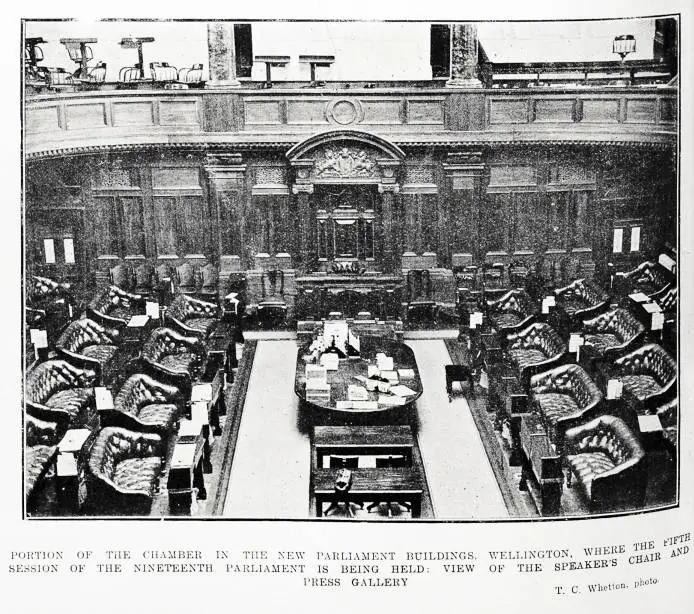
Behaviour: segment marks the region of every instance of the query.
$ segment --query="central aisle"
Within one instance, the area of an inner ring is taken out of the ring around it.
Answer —
[[[414,350],[424,392],[417,402],[420,425],[418,439],[435,516],[438,519],[487,519],[508,517],[508,513],[467,402],[462,395],[454,396],[453,402],[449,403],[445,388],[444,365],[452,362],[443,340],[409,340],[405,342]]]
[[[224,510],[224,516],[239,518],[306,518],[308,514],[308,501],[310,470],[310,438],[297,430],[298,400],[294,392],[294,381],[297,346],[296,339],[258,342],[239,429],[238,440],[231,472]]]

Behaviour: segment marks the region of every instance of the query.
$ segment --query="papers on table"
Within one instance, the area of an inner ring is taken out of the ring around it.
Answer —
[[[610,400],[617,399],[621,398],[622,394],[623,384],[620,380],[614,379],[610,379],[607,384],[607,399]]]
[[[639,429],[641,433],[655,433],[659,432],[663,430],[662,425],[660,418],[656,413],[652,415],[641,415],[637,416],[638,423]]]
[[[398,396],[403,397],[411,396],[416,394],[416,392],[407,386],[403,385],[390,386],[390,393]]]
[[[571,333],[569,341],[569,352],[573,353],[579,351],[580,346],[584,345],[585,340],[583,336],[579,333]]]
[[[316,381],[324,383],[328,382],[327,381],[327,369],[322,366],[311,364],[307,364],[305,367],[305,375],[308,388],[309,382],[313,383]]]
[[[367,389],[362,386],[351,384],[348,387],[347,395],[349,401],[368,401],[368,394]]]
[[[96,410],[114,409],[114,403],[111,391],[105,387],[94,387],[95,399]]]
[[[663,329],[665,315],[661,312],[656,312],[651,314],[651,330],[654,331]]]
[[[145,311],[146,315],[153,319],[159,319],[160,311],[159,303],[152,301],[146,301],[145,307]]]
[[[197,384],[192,387],[191,394],[191,401],[192,403],[200,401],[210,401],[213,395],[212,384]]]
[[[546,296],[542,301],[542,314],[549,314],[549,308],[556,306],[556,300],[555,296],[551,295],[552,296]]]
[[[397,371],[398,375],[401,380],[406,379],[414,379],[415,375],[415,373],[413,369],[398,369]]]
[[[378,353],[376,359],[378,368],[381,372],[386,371],[391,371],[394,369],[394,365],[393,358],[384,354]]]
[[[368,365],[367,368],[367,377],[378,377],[380,376],[380,372],[379,368],[375,365]]]
[[[405,397],[394,395],[380,394],[378,397],[378,404],[389,406],[400,406],[405,405],[407,401]]]
[[[335,353],[330,352],[322,354],[320,361],[321,365],[328,371],[337,371],[339,367],[339,356]]]
[[[483,322],[483,313],[478,311],[477,311],[470,314],[469,319],[469,326],[472,330],[478,326],[481,326]]]
[[[30,338],[31,342],[35,347],[36,349],[48,347],[47,336],[47,330],[30,329]]]
[[[380,377],[387,380],[390,384],[397,384],[399,380],[397,372],[393,370],[380,370]]]
[[[378,409],[378,403],[375,401],[357,401],[341,400],[336,402],[336,409],[341,410],[348,410],[352,409],[359,410],[374,410]]]
[[[648,302],[650,303],[643,304],[642,307],[647,313],[654,313],[662,311],[661,306],[654,302]]]
[[[144,327],[150,319],[150,315],[136,315],[131,317],[131,318],[127,325],[129,327],[138,327],[136,328]]]
[[[637,293],[630,294],[629,297],[632,301],[639,303],[645,303],[649,301],[650,299],[644,293],[640,292],[635,292]]]

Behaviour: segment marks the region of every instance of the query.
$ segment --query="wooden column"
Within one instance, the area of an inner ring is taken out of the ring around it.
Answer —
[[[238,87],[241,83],[237,80],[236,71],[236,55],[234,31],[234,25],[229,22],[209,22],[207,25],[208,33],[209,79],[206,83],[205,88]]]
[[[383,248],[383,261],[384,271],[389,273],[395,271],[397,266],[395,255],[395,240],[394,233],[393,214],[395,206],[395,194],[399,192],[399,185],[395,184],[379,184],[378,190],[382,195],[381,210],[382,226]]]
[[[453,206],[449,208],[454,219],[450,219],[448,227],[449,231],[448,244],[452,243],[457,237],[458,230],[465,238],[464,250],[456,242],[452,247],[452,266],[461,265],[472,260],[479,260],[483,257],[480,251],[480,231],[479,227],[481,214],[480,205],[482,197],[482,179],[484,168],[481,151],[460,153],[449,153],[443,167],[445,175],[450,180],[448,193]]]
[[[451,43],[450,47],[451,53],[450,78],[445,85],[452,87],[468,88],[473,87],[483,87],[478,77],[478,48],[477,25],[468,23],[460,23],[451,25]]]
[[[242,270],[248,264],[242,262],[242,258],[245,235],[243,205],[246,197],[245,182],[246,165],[242,163],[241,154],[208,154],[205,169],[208,177],[210,200],[213,219],[213,242],[217,244],[220,257],[220,284],[224,282],[230,273]]]
[[[307,272],[313,269],[316,252],[316,247],[313,243],[312,238],[313,221],[311,211],[311,196],[314,192],[314,188],[313,184],[307,183],[297,183],[292,188],[292,192],[297,196],[298,231],[299,256],[302,268]]]

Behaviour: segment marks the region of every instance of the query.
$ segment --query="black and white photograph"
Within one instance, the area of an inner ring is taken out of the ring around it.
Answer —
[[[678,13],[635,18],[535,21],[26,19],[22,21],[23,316],[23,518],[29,521],[59,518],[244,519],[364,522],[519,521],[623,515],[672,508],[679,503],[679,152],[680,22]]]

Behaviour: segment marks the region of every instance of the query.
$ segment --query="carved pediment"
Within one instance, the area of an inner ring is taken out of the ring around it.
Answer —
[[[379,170],[373,152],[366,149],[352,146],[327,146],[316,154],[313,172],[316,178],[370,178],[379,176]]]

